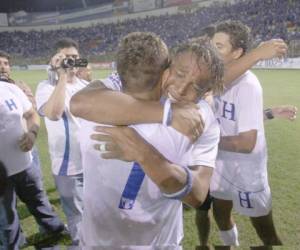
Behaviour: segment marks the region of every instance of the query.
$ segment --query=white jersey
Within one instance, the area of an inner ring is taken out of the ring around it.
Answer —
[[[78,130],[80,126],[77,118],[72,115],[70,111],[69,104],[71,97],[77,92],[83,88],[89,83],[85,81],[77,78],[75,82],[71,84],[67,83],[66,87],[65,108],[63,115],[58,121],[52,121],[45,117],[45,124],[47,129],[49,150],[51,160],[52,172],[56,175],[75,175],[83,172],[81,162],[80,148],[77,135]],[[55,86],[50,84],[48,80],[46,80],[39,83],[36,93],[36,98],[38,113],[43,116],[42,107],[48,100],[55,88]]]
[[[263,105],[262,88],[257,78],[252,72],[248,71],[233,83],[232,85],[222,96],[215,98],[216,110],[221,129],[221,136],[235,136],[242,132],[253,130],[257,130],[257,139],[256,144],[253,150],[250,154],[231,152],[220,150],[217,157],[217,166],[215,171],[233,185],[240,189],[254,192],[263,190],[268,185],[267,176],[267,153],[264,130],[263,117]],[[217,178],[215,172],[212,178]]]
[[[177,200],[171,200],[164,197],[157,186],[145,175],[140,166],[136,163],[102,159],[99,152],[92,147],[96,142],[91,140],[90,137],[96,124],[88,121],[82,121],[82,127],[79,134],[81,147],[85,180],[84,191],[84,209],[81,230],[83,246],[124,246],[129,245],[134,246],[146,246],[153,245],[174,246],[179,245],[183,237],[182,212],[182,203]],[[188,138],[179,133],[171,127],[166,127],[160,124],[145,124],[132,126],[145,140],[151,144],[170,161],[182,166],[199,165],[211,167],[215,167],[215,160],[219,138],[219,130],[217,122],[210,107],[205,101],[200,101],[201,113],[205,122],[204,132],[197,144],[191,147]],[[108,86],[121,90],[120,86],[116,85],[109,78],[102,82]]]
[[[29,111],[32,107],[32,105],[29,101],[25,94],[16,86],[12,84],[5,82],[0,82],[0,117],[1,115],[0,124],[0,159],[5,165],[7,169],[8,176],[16,174],[24,170],[30,166],[31,160],[31,152],[22,152],[18,144],[21,137],[27,129],[23,122],[23,114]]]

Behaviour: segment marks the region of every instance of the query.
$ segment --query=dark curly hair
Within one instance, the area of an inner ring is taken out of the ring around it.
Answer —
[[[120,41],[117,53],[116,64],[117,62],[117,70],[124,88],[133,92],[137,92],[150,90],[154,88],[158,82],[164,70],[168,65],[168,48],[160,37],[153,33],[145,32],[134,32],[127,35]]]
[[[215,33],[221,32],[229,35],[230,39],[230,42],[232,46],[233,50],[241,48],[243,51],[242,56],[247,52],[251,45],[252,41],[251,35],[251,31],[249,27],[239,21],[229,20],[227,20],[216,25],[215,29]]]

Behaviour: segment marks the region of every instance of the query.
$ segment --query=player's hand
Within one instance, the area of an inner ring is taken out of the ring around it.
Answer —
[[[275,58],[279,58],[284,57],[287,53],[288,47],[286,43],[281,39],[273,39],[260,43],[260,45],[252,51],[255,53],[257,53],[260,60],[265,60]]]
[[[191,141],[191,142],[195,142],[201,135],[203,131],[204,127],[204,123],[201,116],[199,111],[199,107],[195,104],[187,104],[173,103],[172,106],[172,110],[173,114],[171,126],[178,131],[188,137]]]
[[[66,74],[67,73],[67,69],[65,69],[61,67],[62,61],[66,58],[65,54],[61,53],[58,53],[56,54],[51,58],[50,63],[51,68],[58,73],[59,76],[63,74]]]
[[[102,158],[107,159],[117,159],[125,161],[138,161],[146,151],[147,147],[151,146],[133,129],[125,126],[111,127],[98,126],[94,129],[96,133],[91,135],[91,139],[102,143],[98,143],[94,145],[95,149],[100,151]]]
[[[278,118],[287,119],[291,121],[294,121],[296,118],[297,111],[297,107],[290,105],[282,105],[284,106],[273,107],[272,110],[274,117]]]
[[[29,132],[24,133],[24,135],[20,138],[19,143],[18,143],[21,150],[21,151],[26,152],[30,151],[33,147],[35,140],[36,139],[35,134],[29,131]]]

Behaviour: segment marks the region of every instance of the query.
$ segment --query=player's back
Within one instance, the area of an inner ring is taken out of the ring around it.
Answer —
[[[84,243],[88,245],[110,245],[114,246],[121,245],[158,245],[179,244],[183,236],[182,227],[182,206],[180,201],[172,200],[164,198],[158,187],[147,177],[139,166],[135,163],[116,160],[105,160],[100,157],[100,153],[93,149],[93,143],[89,138],[90,134],[93,133],[93,128],[96,124],[85,121],[83,121],[80,137],[85,179],[84,194],[84,200],[85,208],[83,217],[82,230]],[[180,165],[187,166],[187,160],[186,153],[190,143],[187,137],[180,134],[174,129],[157,124],[135,125],[134,129],[151,144],[169,160]]]

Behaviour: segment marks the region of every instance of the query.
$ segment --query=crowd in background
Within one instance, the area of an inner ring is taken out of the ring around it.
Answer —
[[[195,12],[172,15],[166,15],[155,17],[152,16],[141,19],[128,20],[122,23],[100,24],[94,25],[88,28],[72,28],[47,31],[36,31],[24,32],[20,31],[10,32],[0,32],[1,38],[0,49],[8,51],[13,56],[21,56],[30,59],[49,56],[54,42],[54,38],[59,39],[63,37],[70,37],[79,41],[82,49],[82,53],[86,56],[90,56],[109,53],[115,51],[117,43],[122,36],[134,31],[147,31],[154,32],[163,38],[167,45],[171,47],[189,39],[200,35],[203,27],[228,19],[239,20],[251,27],[254,37],[256,41],[267,40],[273,38],[281,38],[288,42],[292,40],[300,39],[300,19],[296,17],[300,17],[300,1],[283,0],[253,0],[251,1],[240,1],[232,5],[228,4],[214,4],[210,7],[202,8]]]

